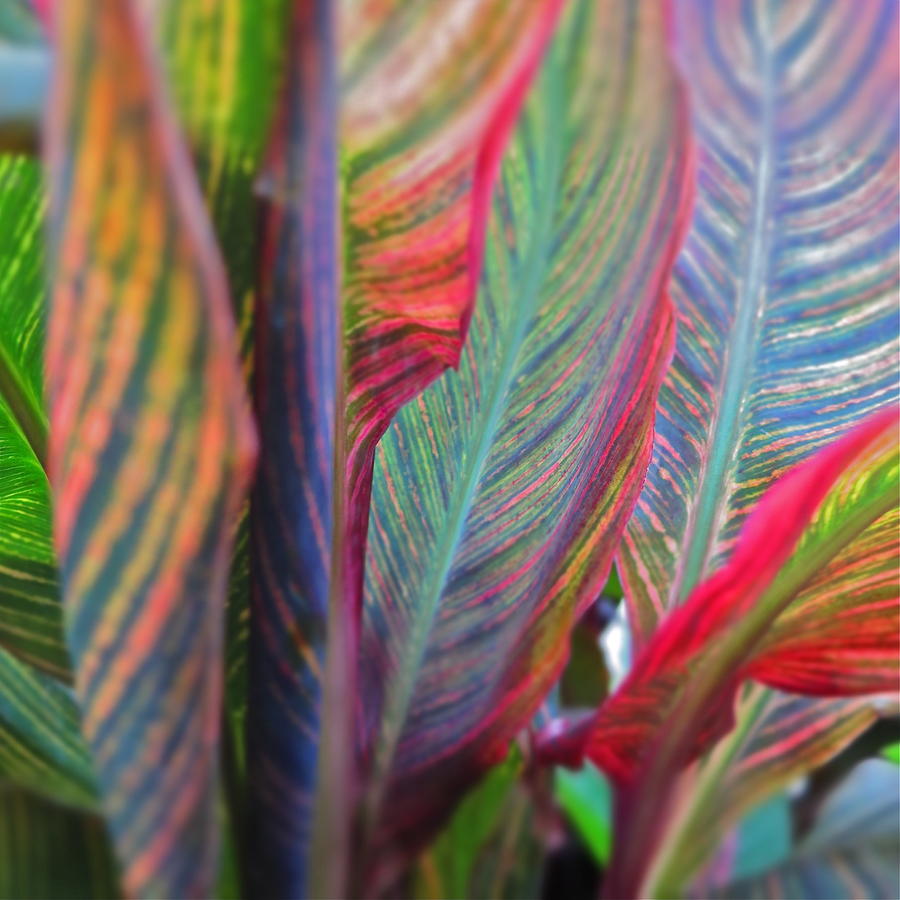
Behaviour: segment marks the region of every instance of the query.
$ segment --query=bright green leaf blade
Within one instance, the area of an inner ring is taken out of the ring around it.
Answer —
[[[0,781],[29,788],[61,803],[93,809],[98,804],[91,760],[80,730],[80,719],[75,701],[66,689],[53,680],[31,669],[4,650],[0,648]]]
[[[754,878],[738,882],[716,896],[748,900],[775,900],[786,897],[819,897],[831,900],[852,900],[863,897],[867,900],[895,900],[900,894],[900,770],[885,761],[869,760],[860,764],[823,804],[815,827],[798,845],[788,861]]]
[[[882,756],[900,766],[900,741],[885,748],[882,752]]]
[[[68,655],[63,639],[62,613],[52,541],[48,483],[41,459],[46,450],[47,419],[44,411],[42,374],[44,274],[43,233],[44,204],[38,163],[22,157],[0,156],[0,229],[4,237],[0,244],[0,645],[45,672],[67,681],[70,677]]]
[[[599,865],[605,866],[609,859],[612,837],[612,790],[606,777],[590,763],[586,762],[580,770],[574,772],[559,768],[554,773],[555,796],[564,811]]]
[[[50,803],[24,790],[6,788],[0,784],[0,899],[5,900],[113,900],[119,896],[118,875],[104,825],[101,818]]]

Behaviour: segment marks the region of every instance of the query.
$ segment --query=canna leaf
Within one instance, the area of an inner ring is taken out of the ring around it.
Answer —
[[[10,789],[0,785],[0,897],[4,900],[94,900],[98,898],[116,898],[120,896],[118,874],[103,821],[97,816],[55,805],[23,789]]]
[[[619,554],[636,644],[646,644],[664,612],[679,603],[727,557],[750,508],[786,469],[897,396],[897,135],[897,8],[888,0],[852,10],[840,3],[742,4],[734,0],[713,4],[692,0],[674,5],[675,46],[692,100],[698,155],[698,192],[694,221],[675,269],[672,290],[678,324],[675,358],[660,395],[655,448],[646,483]],[[877,565],[891,549],[871,534],[847,554],[842,587],[856,591],[872,577],[890,592],[891,567]],[[835,723],[835,748],[841,739],[843,701],[803,699],[807,727]],[[796,756],[788,765],[804,769],[805,743],[783,744],[780,752]],[[794,683],[808,663],[799,645],[792,661]],[[788,627],[807,632],[804,614],[798,609]],[[860,564],[868,549],[875,557]]]
[[[677,861],[679,873],[685,880],[711,858],[723,834],[752,808],[785,790],[798,779],[829,761],[866,730],[877,718],[880,706],[868,696],[841,698],[824,704],[803,696],[781,694],[759,685],[748,685],[736,707],[734,728],[701,764],[691,791],[679,807],[676,822],[669,831],[671,843],[664,856]],[[885,698],[884,708],[891,709],[891,698]]]
[[[458,358],[473,298],[490,186],[507,134],[556,16],[559,0],[537,0],[513,7],[501,0],[457,1],[437,4],[347,4],[336,36],[328,2],[295,2],[286,82],[266,170],[260,182],[267,204],[257,342],[256,398],[262,432],[263,461],[253,509],[254,609],[251,624],[251,710],[249,755],[255,868],[263,892],[297,896],[309,879],[312,892],[336,896],[347,892],[350,810],[355,792],[352,735],[356,647],[374,446],[397,408]],[[342,163],[343,273],[336,264],[337,179],[334,172],[338,124]],[[320,684],[325,666],[325,620],[327,615],[334,696],[322,699],[325,718],[319,735]],[[320,791],[312,875],[308,877],[305,861],[314,780]],[[339,41],[344,62],[341,122],[335,122],[333,42]],[[293,793],[289,817],[272,812],[282,808],[285,789]],[[414,83],[396,76],[416,61]],[[337,280],[342,273],[344,286],[338,310]],[[316,780],[316,748],[324,764]]]
[[[736,882],[725,890],[713,892],[712,896],[753,900],[765,898],[792,897],[866,898],[890,900],[900,894],[900,838],[897,831],[897,821],[900,810],[900,770],[881,760],[869,760],[860,764],[825,802],[815,829],[801,840],[787,861],[757,876]]]
[[[378,449],[371,518],[361,659],[362,760],[369,776],[363,828],[378,881],[422,843],[460,795],[505,750],[511,737],[526,724],[565,662],[570,628],[603,587],[616,543],[638,493],[650,448],[650,425],[657,390],[671,347],[672,325],[665,287],[685,215],[690,183],[686,124],[681,94],[665,53],[665,28],[657,4],[639,6],[585,2],[571,6],[504,163],[489,230],[481,292],[459,372],[447,374],[400,413]]]
[[[52,427],[50,465],[55,505],[55,540],[60,559],[69,643],[76,663],[76,686],[126,892],[135,896],[197,896],[209,894],[216,864],[215,777],[221,690],[221,626],[230,535],[253,454],[254,436],[246,411],[225,281],[190,166],[163,98],[140,12],[126,0],[78,1],[58,5],[53,32],[58,39],[48,138],[54,282],[46,360]]]
[[[627,529],[619,564],[627,589],[636,642],[645,643],[663,613],[681,601],[727,558],[748,513],[778,476],[875,410],[894,404],[898,393],[898,180],[897,5],[891,0],[876,0],[856,10],[839,3],[742,4],[734,0],[714,4],[691,0],[675,5],[675,45],[693,102],[698,151],[698,196],[692,226],[676,265],[671,289],[679,324],[673,365],[661,391],[654,456],[636,512]]]
[[[90,809],[97,806],[96,786],[89,752],[81,735],[78,708],[69,691],[54,680],[36,672],[0,648],[0,790],[9,785],[15,785],[46,796],[58,803]]]
[[[319,709],[331,567],[334,434],[340,358],[336,247],[337,212],[335,71],[331,4],[295,2],[284,89],[277,115],[266,174],[268,198],[261,252],[261,282],[256,325],[256,407],[261,436],[261,463],[252,501],[251,531],[254,589],[250,622],[248,712],[249,851],[251,891],[255,896],[304,897],[309,879],[307,859],[319,748]],[[347,815],[346,800],[335,791],[336,816]],[[331,847],[341,866],[346,866],[346,848]],[[353,713],[351,700],[335,698]]]
[[[684,878],[701,867],[715,850],[718,836],[747,810],[826,763],[848,746],[882,715],[896,715],[898,700],[895,694],[876,697],[869,695],[824,701],[816,698],[784,694],[756,685],[748,688],[736,709],[734,729],[701,765],[691,793],[679,806],[677,822],[668,832],[670,845],[660,854],[678,862],[678,869]]]
[[[47,420],[43,400],[42,373],[43,323],[43,250],[41,236],[44,209],[38,165],[25,157],[0,156],[0,222],[5,238],[0,244],[0,448],[0,646],[44,672],[67,681],[71,676],[64,640],[57,573],[52,543],[49,488],[44,468],[46,460]]]
[[[892,513],[900,483],[900,466],[895,438],[896,411],[889,408],[795,469],[770,490],[746,524],[728,564],[694,591],[687,603],[673,612],[643,650],[626,682],[595,716],[569,734],[548,741],[542,752],[546,755],[555,742],[572,759],[581,751],[618,781],[616,838],[621,842],[605,887],[612,897],[638,892],[650,853],[659,837],[676,774],[731,725],[735,691],[743,677],[768,677],[768,659],[780,647],[765,640],[783,615],[805,601],[809,586],[862,535],[880,526],[880,519]],[[823,620],[858,607],[862,616],[880,608],[880,618],[870,617],[874,641],[891,652],[893,664],[870,667],[865,656],[844,660],[850,665],[838,681],[825,674],[820,685],[808,680],[806,687],[814,692],[835,693],[897,689],[900,636],[898,601],[874,601],[863,592],[845,593],[836,604],[807,605],[806,627],[815,635]],[[673,874],[665,870],[657,876],[659,892],[671,891]],[[629,849],[641,845],[641,855]]]

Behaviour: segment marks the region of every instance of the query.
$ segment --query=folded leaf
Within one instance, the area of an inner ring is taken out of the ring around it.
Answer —
[[[489,228],[481,290],[459,373],[448,373],[400,413],[378,449],[372,506],[361,661],[362,758],[369,774],[365,827],[373,865],[386,872],[422,843],[468,785],[505,752],[509,739],[526,724],[564,664],[572,625],[603,588],[616,544],[637,496],[650,450],[650,427],[658,386],[671,349],[672,323],[666,286],[690,192],[685,111],[676,79],[666,57],[664,24],[657,4],[619,6],[582,2],[573,5],[546,62],[503,166]]]
[[[333,21],[329,2],[295,3],[285,81],[266,173],[268,200],[262,241],[261,284],[256,320],[256,406],[261,434],[261,461],[252,501],[251,523],[254,590],[250,623],[248,716],[249,856],[252,893],[262,896],[299,897],[307,891],[309,844],[319,742],[320,695],[331,572],[335,406],[340,364],[337,249],[336,107]],[[329,799],[346,818],[345,802],[337,795]],[[331,848],[346,866],[346,850]],[[342,701],[352,716],[352,701]]]
[[[60,803],[92,809],[97,805],[96,787],[90,756],[81,734],[78,708],[69,691],[52,679],[33,670],[0,648],[0,784],[22,786]]]
[[[815,829],[801,840],[787,861],[758,876],[736,882],[723,891],[705,892],[701,896],[732,897],[741,900],[790,897],[866,898],[890,900],[900,894],[900,839],[896,828],[900,809],[900,771],[885,761],[869,760],[860,764],[824,803]]]
[[[230,537],[255,445],[247,413],[225,280],[190,166],[161,93],[147,39],[147,25],[134,5],[124,0],[74,1],[56,7],[57,60],[48,133],[54,282],[46,360],[52,421],[50,459],[55,506],[55,538],[60,560],[69,643],[75,659],[83,719],[127,892],[136,896],[196,896],[209,894],[215,869],[217,823],[214,814],[216,756],[221,694],[221,626]]]
[[[768,655],[776,651],[765,637],[796,602],[803,604],[807,587],[837,558],[892,511],[900,485],[900,462],[895,437],[896,412],[892,408],[876,415],[792,471],[769,490],[746,524],[727,564],[693,592],[687,603],[672,612],[639,656],[628,679],[594,717],[570,734],[548,740],[542,752],[553,756],[554,741],[561,745],[569,762],[579,742],[589,758],[619,781],[617,834],[620,849],[605,885],[610,896],[625,896],[638,891],[655,843],[660,837],[677,773],[731,726],[735,691],[742,678],[768,676]],[[854,693],[860,690],[896,690],[900,649],[900,604],[895,598],[872,627],[879,644],[893,649],[894,666],[872,670],[863,656],[836,681],[827,676],[821,685],[806,683],[817,693]],[[815,634],[822,618],[870,605],[865,593],[848,592],[836,607],[809,607],[805,625]],[[660,874],[660,891],[674,889]]]

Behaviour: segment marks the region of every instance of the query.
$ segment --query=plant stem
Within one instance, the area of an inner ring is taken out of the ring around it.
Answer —
[[[221,775],[226,811],[234,849],[234,861],[241,896],[246,898],[250,896],[246,874],[247,870],[245,857],[246,849],[246,799],[239,766],[234,734],[227,710],[223,705],[222,713],[220,747],[221,759]]]

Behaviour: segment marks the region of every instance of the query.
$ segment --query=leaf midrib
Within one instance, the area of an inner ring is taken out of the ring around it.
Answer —
[[[739,448],[738,435],[749,372],[755,360],[764,303],[764,286],[768,269],[768,224],[771,218],[773,145],[774,91],[773,57],[768,11],[763,3],[761,15],[763,22],[760,34],[762,71],[761,122],[756,174],[753,186],[752,222],[750,240],[740,276],[734,326],[730,331],[724,355],[725,371],[721,384],[721,403],[714,423],[708,461],[701,474],[700,485],[688,533],[688,544],[684,561],[676,572],[669,596],[672,604],[683,602],[702,577],[711,556],[723,515],[731,500],[730,474]]]
[[[418,611],[407,642],[406,663],[393,681],[384,709],[382,736],[376,749],[371,792],[366,806],[365,819],[367,829],[374,826],[392,766],[400,736],[406,721],[417,681],[440,602],[488,456],[499,426],[509,389],[512,384],[518,359],[534,316],[548,267],[548,250],[562,169],[562,137],[565,123],[559,122],[559,127],[546,127],[547,149],[544,176],[535,180],[539,187],[535,218],[536,224],[532,246],[539,249],[527,255],[528,262],[518,281],[523,286],[518,314],[513,317],[513,326],[508,340],[500,342],[502,347],[499,374],[492,386],[489,400],[481,408],[477,443],[454,487],[443,538],[433,558],[431,569],[435,575],[430,584],[431,592],[416,603]],[[557,64],[549,63],[541,74],[541,92],[550,96],[543,104],[555,120],[565,108]],[[547,61],[558,51],[551,49]]]

